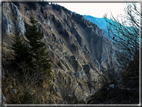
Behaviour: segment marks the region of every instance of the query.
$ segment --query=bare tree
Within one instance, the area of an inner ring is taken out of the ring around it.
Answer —
[[[138,54],[139,46],[139,32],[141,27],[140,22],[140,18],[142,15],[140,11],[135,3],[131,4],[127,4],[125,8],[124,7],[125,15],[120,15],[120,16],[116,18],[112,15],[111,14],[111,19],[113,20],[108,20],[107,17],[107,15],[104,16],[106,21],[108,25],[108,34],[112,40],[113,43],[117,45],[120,51],[117,52],[119,57],[118,56],[119,63],[120,61],[121,66],[126,67],[128,63],[129,62],[135,57],[137,52]],[[110,33],[111,31],[111,35]]]
[[[37,71],[29,68],[27,64],[24,62],[20,63],[22,64],[18,64],[21,69],[22,75],[21,79],[22,77],[21,81],[22,80],[24,84],[28,91],[29,90],[30,90],[32,86],[39,82],[42,76],[42,72],[41,71]]]
[[[141,40],[141,36],[139,36],[141,27],[141,15],[142,17],[141,11],[140,11],[135,3],[130,3],[132,4],[126,4],[126,5],[125,9],[124,7],[125,15],[120,15],[120,16],[116,18],[112,15],[111,18],[113,20],[108,20],[106,15],[105,14],[105,19],[108,24],[108,33],[112,32],[109,35],[112,40],[113,43],[118,46],[119,51],[117,52],[118,56],[118,60],[121,65],[122,68],[125,68],[120,78],[121,81],[119,83],[117,79],[116,84],[118,85],[122,85],[118,88],[128,91],[133,96],[128,97],[130,103],[131,100],[133,103],[138,102],[139,84],[139,47],[141,48],[142,46],[140,46]],[[105,78],[102,80],[106,81],[107,79]],[[121,87],[122,86],[124,87]]]
[[[40,103],[41,102],[38,98],[37,96],[39,95],[36,95],[38,94],[32,95],[32,90],[34,89],[36,92],[37,93],[39,92],[39,89],[35,88],[34,86],[41,83],[41,82],[44,78],[43,74],[42,69],[38,70],[40,69],[32,69],[24,62],[19,63],[21,64],[17,64],[18,66],[17,68],[19,69],[13,72],[13,76],[15,79],[19,89],[17,90],[21,92],[20,93],[24,95],[23,93],[27,93],[25,94],[29,96],[32,101],[30,102],[23,102],[26,103],[34,103],[35,101]],[[22,87],[24,88],[24,91],[22,91],[21,86],[22,83]],[[47,90],[44,90],[43,95],[44,93],[44,92]],[[22,102],[23,97],[21,100]]]

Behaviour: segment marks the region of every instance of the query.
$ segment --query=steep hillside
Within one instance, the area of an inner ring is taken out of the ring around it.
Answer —
[[[107,30],[107,23],[104,18],[99,18],[87,15],[83,15],[83,17],[91,22],[96,24],[99,28],[106,30]],[[110,19],[109,18],[109,20],[110,20]]]
[[[72,100],[67,99],[67,96],[71,96],[71,98],[75,96],[79,101],[82,100],[86,101],[86,98],[91,95],[100,88],[99,82],[98,81],[99,77],[102,73],[102,71],[109,69],[113,67],[116,69],[118,68],[117,56],[115,50],[117,50],[115,46],[111,42],[109,39],[107,39],[102,30],[95,24],[91,23],[83,18],[83,16],[72,12],[58,5],[48,5],[48,4],[44,6],[40,3],[33,3],[35,4],[27,3],[22,3],[22,2],[15,5],[14,3],[3,3],[3,17],[2,21],[3,21],[2,27],[3,35],[3,61],[4,65],[7,65],[8,61],[13,58],[11,55],[12,51],[10,48],[11,42],[11,38],[14,34],[15,27],[20,33],[25,41],[29,41],[28,40],[25,35],[25,32],[27,28],[25,24],[30,25],[30,16],[32,13],[35,19],[38,23],[38,27],[43,31],[44,37],[43,42],[45,42],[50,59],[51,57],[52,73],[54,76],[51,81],[52,87],[50,92],[53,96],[52,103],[73,103]],[[44,94],[44,97],[41,103],[47,103],[47,99],[50,94],[48,92]],[[8,90],[7,92],[3,92],[5,96],[8,96]],[[48,85],[45,83],[43,87],[46,89]],[[7,103],[13,103],[7,98]],[[9,76],[12,78],[17,79],[11,76]],[[7,67],[3,69],[8,69]],[[3,71],[6,73],[6,70]],[[16,103],[18,102],[13,102]]]
[[[110,38],[108,39],[112,40],[111,36],[112,38],[113,36],[114,35],[110,32],[109,31],[110,35],[108,35],[107,23],[104,18],[98,18],[91,16],[87,15],[83,15],[84,18],[89,21],[96,24],[100,29],[102,29],[107,38]],[[111,19],[107,19],[107,20],[112,21]]]

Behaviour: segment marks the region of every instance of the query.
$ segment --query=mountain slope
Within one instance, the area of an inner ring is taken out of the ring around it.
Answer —
[[[61,6],[52,4],[53,5],[48,5],[43,6],[39,3],[35,3],[34,5],[29,2],[27,3],[22,2],[17,5],[10,3],[3,3],[3,44],[3,49],[6,49],[3,52],[3,62],[7,65],[7,58],[10,59],[5,55],[9,55],[8,51],[13,52],[8,48],[11,44],[11,38],[14,32],[15,27],[20,33],[22,38],[27,42],[28,40],[24,34],[26,30],[25,23],[30,24],[29,20],[31,13],[38,22],[37,26],[43,31],[44,35],[43,41],[45,42],[47,49],[45,50],[49,52],[49,56],[51,60],[53,78],[51,80],[52,88],[51,86],[50,92],[53,96],[52,103],[70,103],[66,96],[75,97],[71,95],[75,95],[78,100],[85,100],[90,95],[100,88],[98,81],[99,77],[102,73],[101,69],[102,70],[109,69],[113,67],[118,68],[116,51],[112,51],[117,49],[105,35],[101,29],[95,24],[93,24],[86,20],[80,15],[72,12]],[[44,93],[44,100],[40,103],[48,103],[49,89],[45,95]],[[44,84],[42,89],[46,88],[47,84]],[[6,95],[9,93],[3,93]],[[11,103],[9,99],[8,103]],[[70,102],[73,103],[73,101]]]
[[[107,23],[104,18],[99,18],[88,15],[83,15],[85,19],[91,22],[96,24],[99,28],[103,30],[104,33],[107,37],[108,38],[111,40],[111,38],[110,37],[111,36],[112,38],[113,35],[110,31],[110,34],[111,35],[109,36],[108,36]],[[111,19],[107,19],[109,21],[113,21]]]
[[[90,22],[94,23],[101,29],[107,30],[107,23],[104,18],[99,18],[88,15],[83,15],[85,19],[89,20]],[[110,20],[110,19],[109,18],[109,20]]]

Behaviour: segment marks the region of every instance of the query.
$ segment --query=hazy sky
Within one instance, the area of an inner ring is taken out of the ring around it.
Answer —
[[[122,19],[123,21],[122,16],[123,14],[123,16],[126,15],[124,11],[124,7],[125,8],[127,4],[125,3],[56,3],[58,4],[65,7],[66,8],[72,11],[82,15],[90,15],[94,17],[101,18],[103,18],[105,14],[107,14],[107,18],[112,19],[111,16],[111,12],[113,16],[120,21],[120,24]],[[137,3],[137,6],[139,10],[140,8],[140,3]],[[141,17],[137,17],[138,19]],[[121,18],[120,16],[121,14]]]
[[[125,13],[123,11],[125,4],[126,3],[58,3],[58,4],[63,6],[72,11],[78,13],[82,15],[90,15],[95,17],[99,17],[100,18],[104,16],[104,14],[106,14],[110,15],[111,11],[115,17],[116,16],[120,14],[121,14]]]
[[[81,1],[79,2],[88,1],[86,0],[45,0],[43,1],[48,1],[50,3],[52,1],[57,1],[55,2],[61,1],[66,3],[57,3],[58,4],[65,7],[66,8],[74,12],[78,13],[82,15],[90,15],[96,17],[101,18],[106,14],[108,14],[108,19],[111,13],[116,17],[117,15],[124,14],[124,10],[123,10],[126,4],[127,3],[73,3],[73,1]],[[101,0],[88,0],[91,1],[103,1]],[[67,3],[65,2],[68,1],[72,1],[72,3]],[[131,1],[129,0],[118,0],[121,1]],[[135,1],[141,1],[139,0],[132,0]],[[109,1],[113,1],[112,2],[116,0],[110,0]],[[32,1],[30,0],[26,0],[25,1]],[[19,1],[21,0],[15,0],[15,1]],[[108,0],[102,0],[104,1],[108,1]],[[24,0],[22,0],[20,1],[24,1]],[[34,0],[33,1],[35,1],[36,1],[36,0]],[[37,0],[37,1],[40,1],[38,0]],[[140,8],[140,5],[139,6]]]

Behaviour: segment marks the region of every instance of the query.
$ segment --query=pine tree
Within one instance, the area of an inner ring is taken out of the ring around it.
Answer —
[[[45,52],[46,47],[44,42],[40,41],[43,39],[43,36],[40,30],[41,29],[38,29],[37,25],[37,21],[35,20],[33,16],[31,16],[30,19],[30,21],[32,25],[28,27],[30,28],[28,29],[27,29],[25,34],[29,41],[30,41],[29,44],[31,52],[33,59],[33,67],[37,67],[35,68],[44,71],[44,73],[47,73],[50,77],[51,67],[50,60],[48,60],[48,54],[49,53]]]
[[[11,49],[15,50],[14,51],[13,57],[14,55],[15,59],[16,60],[14,60],[16,64],[17,62],[17,64],[23,61],[27,63],[30,63],[31,62],[30,51],[28,47],[27,48],[26,44],[23,43],[23,40],[22,40],[20,35],[18,31],[16,29],[14,35],[12,39],[13,40]]]

